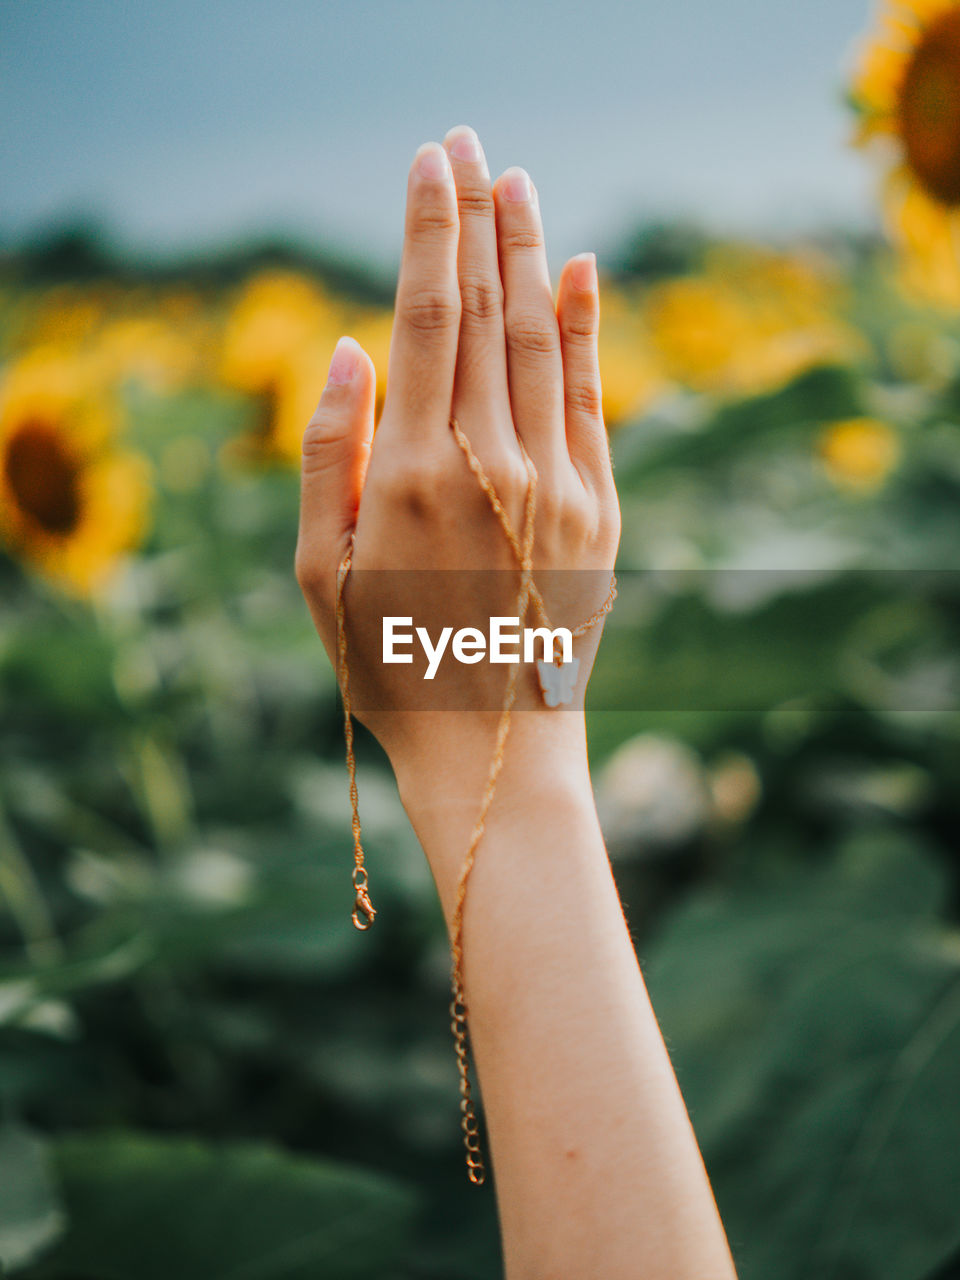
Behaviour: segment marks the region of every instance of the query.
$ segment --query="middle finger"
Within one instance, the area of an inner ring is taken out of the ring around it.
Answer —
[[[495,209],[488,167],[475,131],[464,124],[449,130],[444,140],[456,184],[460,230],[458,253],[458,275],[461,298],[461,314],[454,396],[454,412],[467,418],[463,425],[475,443],[485,435],[512,439],[503,312],[503,290],[499,269]]]

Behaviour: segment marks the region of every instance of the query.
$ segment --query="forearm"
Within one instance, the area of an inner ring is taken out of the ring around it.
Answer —
[[[516,715],[503,771],[468,886],[464,922],[464,980],[470,1031],[495,1175],[506,1271],[509,1280],[555,1277],[730,1278],[733,1268],[696,1143],[636,960],[596,817],[579,712]],[[439,768],[399,771],[405,802],[429,858],[450,927],[460,870],[489,757],[476,743],[459,758],[444,750]]]

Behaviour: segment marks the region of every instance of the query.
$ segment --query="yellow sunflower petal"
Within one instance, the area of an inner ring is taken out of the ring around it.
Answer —
[[[612,430],[643,412],[668,383],[652,348],[640,299],[604,283],[600,296],[599,362],[602,391],[602,412],[608,430]]]
[[[884,422],[868,416],[837,421],[828,425],[822,433],[818,442],[818,450],[830,479],[840,487],[852,490],[868,491],[878,487],[897,464],[900,454],[898,437],[892,428]]]
[[[904,256],[900,264],[901,282],[906,292],[920,301],[950,308],[960,307],[960,213],[937,210],[937,218],[931,219],[929,238]]]
[[[341,330],[342,309],[319,285],[291,272],[268,272],[255,277],[243,287],[228,318],[224,334],[221,361],[221,375],[226,383],[241,390],[255,392],[268,385],[280,369],[306,345],[333,339],[331,348]]]
[[[103,586],[117,567],[121,557],[138,545],[147,531],[151,491],[151,468],[144,457],[126,452],[105,455],[85,472],[83,482],[83,519],[74,536],[60,546],[48,546],[44,568],[69,589],[82,594],[92,594]]]
[[[377,308],[365,307],[346,314],[343,319],[343,332],[353,337],[364,349],[373,361],[376,377],[375,421],[378,422],[384,402],[394,315],[392,308],[382,307]],[[323,378],[326,373],[325,367],[322,371]]]
[[[957,0],[895,0],[896,7],[910,15],[920,26],[925,26],[946,11],[957,6]]]
[[[868,48],[863,55],[860,68],[854,77],[851,86],[851,94],[856,104],[868,113],[883,116],[892,115],[908,61],[908,55],[904,49],[876,43]]]

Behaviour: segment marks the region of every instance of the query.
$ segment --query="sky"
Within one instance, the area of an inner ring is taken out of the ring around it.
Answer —
[[[8,242],[71,218],[96,217],[132,248],[168,255],[278,231],[392,268],[399,261],[407,171],[418,145],[463,122],[478,129],[494,177],[512,163],[527,167],[539,191],[551,266],[585,249],[613,251],[632,227],[647,219],[693,218],[718,230],[780,235],[825,225],[859,227],[875,224],[876,170],[848,144],[852,122],[841,98],[853,56],[874,15],[869,0],[600,0],[578,4],[549,0],[169,0],[0,0],[0,238]]]

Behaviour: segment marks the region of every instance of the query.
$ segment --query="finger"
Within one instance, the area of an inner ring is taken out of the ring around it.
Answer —
[[[347,547],[355,523],[373,434],[376,379],[373,363],[360,345],[351,337],[342,337],[336,346],[320,401],[304,433],[302,444],[300,518],[296,556],[296,577],[306,595],[332,607],[335,591],[335,571]]]
[[[407,426],[421,435],[426,430],[447,430],[452,398],[460,316],[460,296],[457,275],[458,218],[456,196],[449,162],[443,147],[434,142],[424,144],[418,151],[409,173],[404,240],[397,291],[382,424]]]
[[[595,255],[587,252],[568,261],[563,269],[558,290],[557,310],[562,350],[565,420],[568,452],[583,481],[596,487],[596,482],[606,477],[610,470],[609,447],[602,409],[602,394],[598,348],[600,314]]]
[[[567,459],[563,423],[563,383],[560,338],[546,258],[540,213],[535,190],[525,170],[514,166],[502,174],[493,188],[496,202],[499,262],[504,291],[504,314],[510,396],[516,428],[539,470]]]
[[[451,162],[456,188],[460,227],[458,257],[458,275],[461,303],[460,331],[454,390],[454,413],[461,418],[465,406],[470,419],[463,424],[475,446],[482,443],[484,435],[497,431],[505,437],[510,423],[510,410],[503,314],[503,290],[499,269],[495,207],[488,168],[477,135],[471,127],[462,124],[449,130],[443,141]]]

